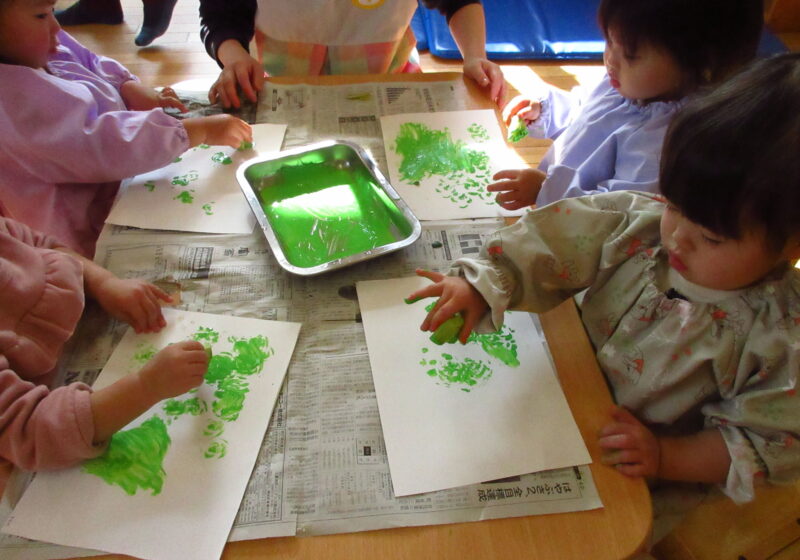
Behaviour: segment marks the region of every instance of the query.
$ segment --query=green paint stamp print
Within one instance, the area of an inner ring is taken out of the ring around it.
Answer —
[[[148,180],[143,184],[144,188],[150,192],[154,192],[155,186],[156,186],[154,182],[152,180]]]
[[[234,162],[233,160],[223,152],[216,152],[211,158],[213,162],[222,164],[223,165],[228,165]]]
[[[191,190],[186,190],[182,191],[172,199],[178,200],[182,203],[186,204],[190,204],[194,202],[193,189],[189,189]]]
[[[185,174],[184,175],[174,176],[171,182],[172,185],[181,186],[188,186],[191,182],[195,181],[199,178],[199,174],[196,170],[192,170]]]
[[[401,179],[405,182],[419,186],[422,179],[430,177],[439,177],[435,191],[461,208],[466,208],[477,201],[487,202],[493,200],[493,194],[486,191],[486,187],[491,181],[491,171],[489,165],[489,157],[486,152],[469,148],[465,142],[453,139],[449,129],[439,130],[432,129],[421,123],[409,122],[402,124],[394,143],[391,147],[401,158],[399,169]],[[467,128],[473,138],[482,142],[489,139],[488,132],[484,126],[474,123]]]

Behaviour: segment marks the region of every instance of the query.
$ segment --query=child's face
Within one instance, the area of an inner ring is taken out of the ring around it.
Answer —
[[[49,54],[54,53],[57,46],[56,34],[60,28],[53,15],[54,0],[8,0],[0,10],[0,58],[3,62],[27,66],[33,68],[41,68],[46,65]]]
[[[626,53],[617,33],[613,29],[609,29],[606,39],[606,47],[604,53],[604,61],[612,86],[625,98],[637,100],[670,100],[682,97],[683,74],[677,63],[669,53],[648,43],[640,41],[635,53]]]
[[[777,252],[768,248],[764,233],[759,231],[746,231],[741,240],[722,237],[687,219],[675,206],[667,205],[661,220],[660,231],[663,246],[669,251],[669,265],[687,280],[703,287],[720,290],[734,290],[746,287],[759,281],[780,264],[796,258],[796,241],[789,242],[782,251]]]

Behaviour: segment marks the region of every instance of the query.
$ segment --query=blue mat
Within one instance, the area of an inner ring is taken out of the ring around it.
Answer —
[[[602,60],[604,39],[596,23],[597,0],[492,0],[483,0],[487,29],[487,56],[495,60]],[[461,59],[460,54],[448,28],[445,17],[437,11],[428,9],[420,4],[411,24],[421,50],[428,49],[432,55],[450,59]],[[763,55],[785,52],[786,48],[776,36],[765,30],[759,51]]]

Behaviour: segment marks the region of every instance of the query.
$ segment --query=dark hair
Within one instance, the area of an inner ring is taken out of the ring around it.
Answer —
[[[753,58],[755,54],[763,24],[763,0],[602,0],[598,12],[599,25],[608,37],[609,28],[618,34],[626,52],[634,55],[640,42],[648,43],[657,48],[662,48],[671,54],[685,74],[690,89],[721,81]]]
[[[759,61],[710,92],[690,100],[676,116],[668,129],[662,152],[660,175],[660,188],[665,197],[682,211],[688,219],[728,238],[740,239],[745,228],[759,227],[764,229],[769,247],[778,251],[791,236],[800,232],[800,53],[788,53]]]

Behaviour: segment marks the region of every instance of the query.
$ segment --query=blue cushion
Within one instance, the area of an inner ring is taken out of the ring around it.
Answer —
[[[601,60],[604,47],[604,39],[596,22],[597,0],[483,0],[487,29],[487,56],[496,60],[532,59],[537,60]],[[423,50],[427,47],[432,55],[450,59],[460,59],[461,55],[450,33],[445,17],[435,10],[430,10],[420,5],[412,21],[412,26],[418,41],[418,48]],[[759,52],[763,55],[783,52],[787,50],[777,37],[769,32],[764,32]]]

